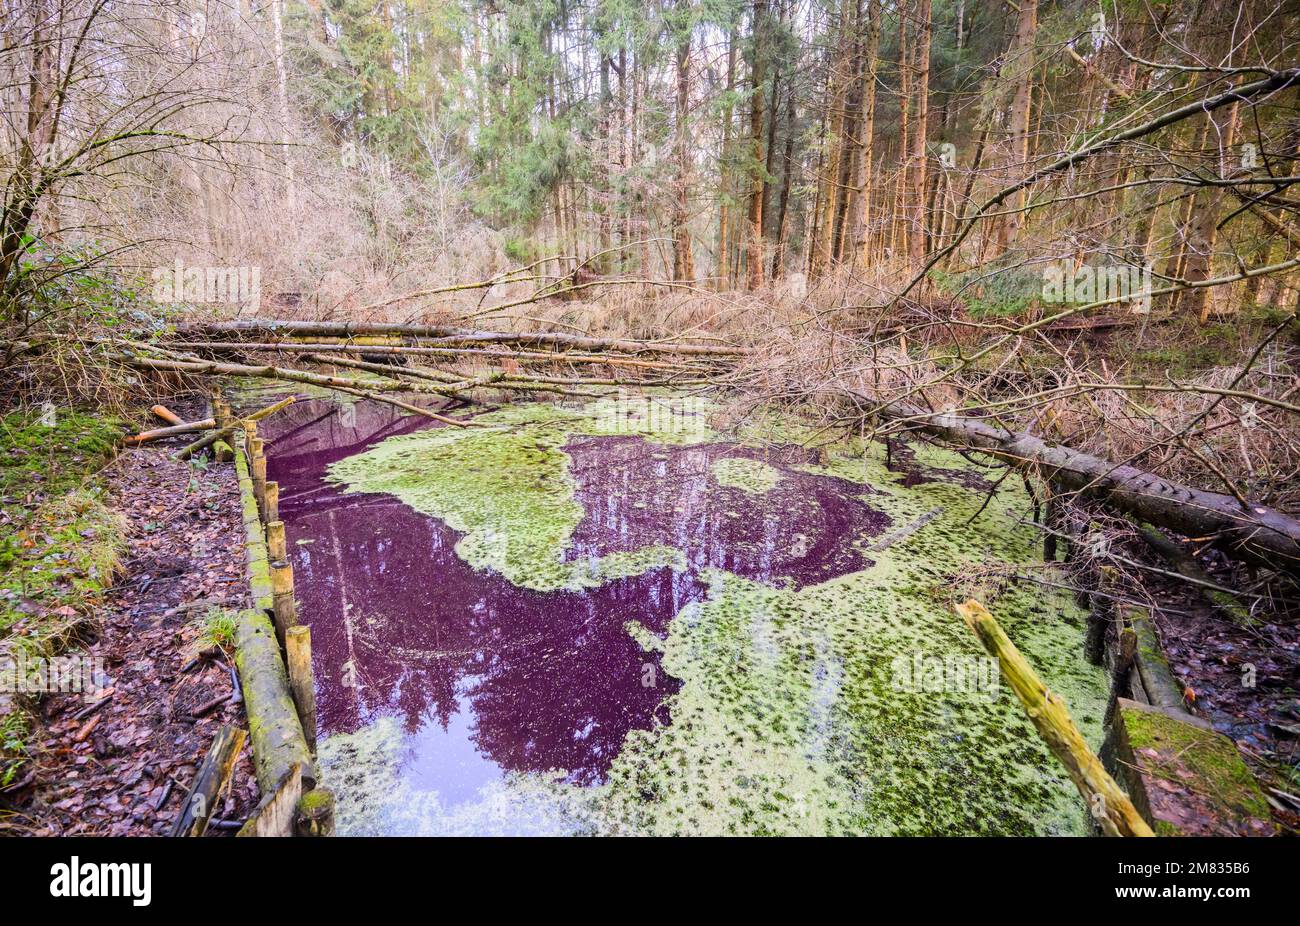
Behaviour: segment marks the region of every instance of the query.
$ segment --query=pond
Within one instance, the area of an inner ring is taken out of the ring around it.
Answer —
[[[579,405],[521,404],[478,415],[475,428],[448,428],[381,404],[309,397],[263,423],[271,478],[278,481],[301,615],[313,630],[322,776],[338,795],[340,834],[585,834],[626,833],[1063,834],[1089,831],[1083,803],[951,606],[955,574],[1008,566],[1040,571],[1027,491],[999,472],[934,448],[873,443],[811,452],[795,424],[723,435],[712,428],[712,406],[689,397],[620,397]],[[1068,595],[1043,584],[971,579],[1044,680],[1063,696],[1094,749],[1099,745],[1107,679],[1081,658],[1084,616]]]

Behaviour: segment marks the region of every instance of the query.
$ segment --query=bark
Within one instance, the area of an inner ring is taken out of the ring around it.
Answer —
[[[1300,522],[1277,510],[1260,504],[1244,508],[1234,498],[1177,484],[1132,466],[1118,464],[1062,446],[1052,445],[1030,434],[1007,431],[987,423],[950,414],[932,413],[896,402],[882,411],[887,418],[901,419],[951,443],[980,450],[1021,469],[1036,470],[1062,490],[1076,492],[1136,518],[1188,536],[1211,537],[1215,545],[1250,562],[1300,575]]]
[[[926,241],[926,199],[927,165],[926,153],[929,85],[929,64],[932,28],[931,15],[931,0],[917,0],[915,11],[917,33],[914,50],[913,89],[916,95],[908,161],[908,202],[911,219],[908,253],[910,264],[918,268],[925,263]],[[1023,0],[1029,6],[1036,0]]]
[[[753,44],[751,66],[750,123],[750,162],[751,182],[749,198],[747,241],[747,290],[762,288],[765,278],[763,255],[763,206],[765,183],[765,96],[767,44],[766,39],[768,8],[768,0],[755,0],[753,7]]]
[[[261,334],[285,337],[335,337],[348,338],[387,335],[424,339],[435,345],[501,343],[529,346],[546,346],[592,350],[610,350],[628,353],[659,353],[728,356],[746,353],[744,349],[716,345],[657,343],[611,338],[599,338],[550,332],[522,333],[472,330],[452,327],[387,323],[285,321],[270,319],[246,319],[237,321],[182,326],[178,331],[182,336],[214,336],[236,334]],[[370,345],[357,344],[357,351],[365,351]]]
[[[683,39],[678,44],[676,62],[677,70],[676,121],[676,186],[672,228],[674,262],[673,279],[677,281],[695,281],[695,270],[689,226],[689,192],[691,159],[689,121],[691,37],[688,22]]]
[[[1021,0],[1013,51],[1014,64],[1015,96],[1012,104],[1008,126],[1011,144],[1007,165],[1012,176],[1020,176],[1029,172],[1029,129],[1032,99],[1033,72],[1035,63],[1034,40],[1037,24],[1037,0]],[[1009,207],[1011,211],[1000,225],[999,251],[1005,251],[1016,239],[1023,224],[1027,193],[1024,187],[1014,193]]]
[[[871,220],[870,201],[872,194],[877,68],[881,27],[879,0],[868,0],[867,14],[868,20],[864,52],[864,66],[861,79],[860,109],[854,179],[852,183],[855,195],[850,221],[854,259],[860,268],[866,267],[869,261],[870,236],[869,225]]]
[[[301,764],[303,777],[309,788],[315,785],[314,766],[290,692],[287,676],[274,629],[264,611],[250,609],[241,613],[236,632],[237,662],[249,725],[257,780],[263,795],[272,793],[281,779],[296,764]]]
[[[998,659],[1004,677],[1017,696],[1034,726],[1066,770],[1105,833],[1114,836],[1151,837],[1154,833],[1125,793],[1109,774],[1089,747],[1070,716],[1068,706],[1039,680],[1032,667],[985,608],[978,601],[970,600],[958,606],[958,611],[990,655]]]

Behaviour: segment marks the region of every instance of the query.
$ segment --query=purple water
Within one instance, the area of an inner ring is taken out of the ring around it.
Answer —
[[[414,786],[437,791],[445,805],[473,799],[479,787],[509,771],[565,770],[569,782],[585,784],[601,781],[629,731],[671,721],[664,700],[680,686],[624,629],[634,619],[662,638],[679,610],[707,594],[697,570],[708,565],[774,584],[818,582],[871,565],[851,542],[881,533],[890,520],[857,497],[869,491],[862,486],[782,468],[800,459],[797,450],[766,454],[722,444],[667,448],[632,437],[573,438],[566,447],[586,517],[577,528],[568,557],[580,558],[668,543],[686,552],[688,571],[659,568],[585,592],[540,593],[516,587],[495,573],[474,571],[453,552],[459,533],[387,495],[348,494],[324,481],[327,466],[395,434],[418,430],[430,423],[372,402],[341,410],[328,402],[309,399],[266,421],[260,432],[268,441],[269,478],[278,480],[300,614],[312,626],[320,736],[353,732],[386,715],[398,718],[407,735],[404,775]],[[709,466],[723,455],[761,459],[781,469],[783,477],[765,496],[715,484]]]

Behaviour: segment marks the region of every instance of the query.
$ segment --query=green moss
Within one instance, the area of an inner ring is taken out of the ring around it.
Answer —
[[[1036,537],[1016,522],[1029,502],[1022,492],[1000,492],[973,530],[966,523],[983,502],[983,494],[938,481],[903,490],[894,483],[878,447],[858,459],[842,457],[806,469],[851,479],[884,490],[871,500],[902,524],[938,506],[944,514],[879,556],[874,567],[798,591],[776,589],[720,571],[710,572],[710,597],[678,614],[662,644],[664,670],[684,684],[669,701],[672,724],[630,733],[605,785],[586,793],[587,826],[598,832],[694,833],[1087,834],[1089,825],[1072,783],[1032,728],[1012,693],[960,689],[931,692],[899,691],[893,661],[899,656],[982,658],[981,648],[953,612],[950,575],[968,565],[1032,560]],[[1099,747],[1106,686],[1103,673],[1079,658],[1086,620],[1068,595],[1015,585],[998,594],[982,591],[1004,627],[1051,687],[1063,696],[1094,748]],[[970,466],[958,456],[938,451],[927,455],[926,464],[955,469]],[[633,632],[645,649],[657,644]]]
[[[759,495],[764,494],[774,488],[781,477],[780,471],[764,462],[745,458],[724,458],[714,462],[711,468],[714,479],[721,485],[736,488],[749,493]]]
[[[123,520],[105,505],[93,486],[84,486],[87,475],[103,467],[122,431],[118,422],[76,411],[55,409],[53,425],[46,424],[37,412],[13,412],[0,419],[0,494],[12,518],[0,531],[0,664],[11,660],[20,650],[31,656],[55,656],[75,641],[104,594],[125,548]],[[14,779],[26,758],[26,741],[31,722],[25,702],[0,694],[0,784]]]
[[[22,502],[34,494],[49,498],[76,485],[90,472],[99,468],[111,454],[123,431],[122,422],[75,410],[55,408],[53,426],[46,424],[43,414],[37,410],[16,411],[0,417],[0,496]]]
[[[823,462],[797,469],[860,483],[871,502],[902,526],[939,507],[943,514],[873,558],[875,566],[803,589],[775,588],[719,570],[708,571],[709,597],[681,611],[662,640],[634,621],[626,628],[643,650],[662,652],[662,668],[682,685],[665,703],[672,723],[630,733],[603,786],[577,789],[547,776],[513,775],[492,787],[494,796],[545,831],[608,833],[715,833],[1082,834],[1090,831],[1087,815],[1069,778],[1038,737],[1012,694],[956,687],[936,692],[899,690],[895,658],[980,659],[983,651],[951,607],[960,595],[977,593],[1048,684],[1063,697],[1094,749],[1100,746],[1106,675],[1080,658],[1086,620],[1069,595],[1026,584],[954,582],[954,575],[1036,561],[1037,536],[1025,523],[1032,500],[1010,479],[974,523],[985,493],[940,480],[905,489],[885,466],[883,446],[853,444],[824,448]],[[531,588],[590,587],[616,572],[607,558],[585,572],[559,561],[581,514],[562,448],[571,434],[619,433],[609,403],[596,403],[581,411],[536,404],[479,418],[500,429],[436,430],[390,440],[332,467],[331,475],[353,491],[387,492],[465,533],[457,552],[467,561]],[[403,746],[399,729],[383,727],[321,744],[339,776],[340,832],[455,832],[484,823],[481,805],[445,809],[430,792],[415,792],[398,773]],[[767,434],[802,442],[816,433],[798,423],[771,419],[745,429],[742,439],[757,446]],[[692,442],[722,439],[706,426],[642,433],[651,442]],[[938,469],[969,471],[972,465],[957,454],[918,446],[917,461]],[[639,551],[620,575],[666,559],[676,550]],[[781,471],[740,466],[747,488],[758,489]]]
[[[305,793],[299,798],[298,805],[299,809],[308,813],[326,808],[333,803],[333,796],[326,790],[313,790]]]
[[[1145,749],[1155,751],[1159,757],[1142,760],[1150,773],[1159,774],[1165,766],[1168,776],[1182,788],[1191,788],[1224,803],[1234,812],[1261,819],[1270,819],[1269,807],[1258,784],[1232,741],[1215,731],[1181,721],[1155,710],[1124,709],[1122,717],[1129,745],[1135,754]],[[1157,821],[1158,828],[1161,823],[1173,834],[1177,830],[1163,821]]]

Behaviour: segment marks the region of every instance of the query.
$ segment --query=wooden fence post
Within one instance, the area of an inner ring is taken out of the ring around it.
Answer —
[[[293,580],[292,567],[288,562],[281,560],[270,563],[273,597],[273,609],[277,636],[283,647],[287,630],[297,624],[296,609],[293,594]]]
[[[306,741],[313,754],[316,750],[316,706],[314,694],[314,677],[312,664],[310,627],[296,624],[285,631],[285,646],[290,687],[295,702]]]
[[[266,535],[269,558],[272,562],[281,561],[288,561],[285,530],[283,522],[277,519],[268,521],[266,525]]]
[[[279,520],[278,506],[279,500],[279,487],[277,481],[267,481],[265,485],[264,492],[265,501],[264,508],[264,520],[268,524]]]

